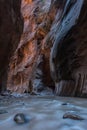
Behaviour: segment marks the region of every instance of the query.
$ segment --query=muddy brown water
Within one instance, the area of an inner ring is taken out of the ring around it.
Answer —
[[[7,111],[7,112],[0,114],[0,130],[87,130],[87,99],[75,98],[64,97],[46,96],[27,96],[25,97],[16,98],[14,97],[5,98],[5,97],[0,99],[0,110],[2,110]],[[18,113],[23,113],[25,114],[27,119],[29,119],[29,122],[22,124],[19,125],[14,122],[14,116]],[[84,118],[85,119],[81,121],[69,119],[63,119],[63,115],[67,112],[74,112]],[[67,102],[67,106],[66,104]],[[65,105],[62,105],[63,104]]]

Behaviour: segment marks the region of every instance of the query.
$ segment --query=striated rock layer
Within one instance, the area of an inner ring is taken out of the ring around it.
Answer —
[[[54,84],[51,78],[50,73],[49,61],[50,53],[50,48],[51,44],[47,44],[50,43],[46,40],[50,40],[48,38],[48,34],[50,31],[50,29],[55,18],[56,13],[58,9],[57,7],[51,7],[51,0],[44,1],[38,0],[34,1],[30,1],[22,0],[22,5],[21,10],[24,20],[24,27],[23,34],[22,34],[20,42],[13,56],[10,61],[9,67],[8,78],[8,89],[12,90],[10,91],[22,92],[20,93],[27,92],[31,92],[29,93],[36,92],[40,92],[43,90],[48,89],[48,87],[53,87],[54,85]]]
[[[86,0],[31,0],[22,0],[21,10],[24,20],[24,27],[22,36],[17,48],[10,60],[9,67],[7,85],[8,89],[12,91],[21,92],[21,93],[26,92],[34,93],[43,91],[46,89],[49,91],[48,87],[55,89],[55,91],[57,95],[66,96],[86,96],[87,94],[87,62],[86,58],[87,54],[87,36],[86,38],[87,30],[87,4]]]
[[[20,12],[21,4],[21,0],[6,0],[8,1],[4,0],[0,0],[0,91],[6,89],[7,83],[7,74],[9,59],[12,54],[15,50],[18,45],[22,31],[23,27],[23,19]]]
[[[86,97],[87,95],[87,1],[85,0],[70,0],[66,2],[64,10],[62,16],[60,24],[58,26],[57,34],[56,39],[53,46],[51,53],[50,63],[51,69],[51,73],[52,73],[55,84],[56,89],[56,93],[57,95],[66,96],[81,96]]]

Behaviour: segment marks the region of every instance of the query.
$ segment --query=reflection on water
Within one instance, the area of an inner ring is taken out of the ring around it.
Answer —
[[[61,97],[57,97],[53,96],[49,97],[32,96],[34,97],[29,96],[29,97],[11,98],[0,100],[0,110],[4,110],[8,112],[0,114],[0,130],[86,130],[87,128],[87,99]],[[19,125],[14,122],[14,116],[18,113],[24,113],[26,116],[30,121],[27,123]],[[63,115],[67,112],[75,112],[86,120],[84,120],[81,121],[69,119],[63,119]]]

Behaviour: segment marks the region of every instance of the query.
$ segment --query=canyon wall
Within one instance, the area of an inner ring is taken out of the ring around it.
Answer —
[[[51,54],[50,62],[51,70],[55,84],[56,89],[55,91],[57,95],[64,96],[74,96],[87,97],[87,35],[87,1],[85,0],[70,0],[66,2],[62,17],[60,24],[58,25],[57,36],[52,49]]]
[[[21,0],[16,0],[18,1],[12,0],[0,0],[0,91],[3,90],[5,90],[7,85],[7,75],[8,67],[9,59],[12,54],[15,50],[18,45],[20,38],[23,28],[23,19],[20,12],[21,4]]]
[[[46,44],[46,43],[48,39],[48,34],[50,31],[50,29],[55,18],[56,13],[58,9],[53,7],[50,8],[51,4],[51,0],[43,1],[39,0],[33,1],[22,0],[21,10],[24,20],[24,27],[20,42],[13,56],[10,61],[9,65],[8,80],[8,89],[11,89],[9,90],[19,92],[21,93],[26,92],[35,93],[47,90],[51,91],[47,88],[49,87],[53,88],[54,86],[54,84],[51,78],[50,73],[49,61],[50,53],[50,46]]]
[[[6,49],[0,52],[0,62],[0,66],[2,71],[1,76],[4,72],[6,70],[7,74],[8,74],[6,79],[7,83],[7,89],[13,92],[13,91],[22,93],[27,92],[34,94],[45,92],[49,93],[55,90],[56,95],[65,96],[78,96],[87,97],[87,75],[86,77],[87,69],[87,62],[86,58],[87,54],[87,36],[86,38],[87,30],[87,4],[86,0],[30,0],[22,0],[19,7],[16,2],[12,2],[11,8],[14,4],[14,11],[7,13],[11,15],[9,20],[9,15],[4,14],[4,18],[0,15],[1,19],[7,18],[3,23],[2,29],[3,33],[0,33],[2,38],[2,45],[5,45],[9,47],[2,47]],[[23,26],[23,21],[21,15],[22,14],[24,21],[24,29]],[[9,56],[10,58],[9,66],[7,66],[8,62]],[[6,24],[6,28],[4,28],[4,22],[9,24]],[[3,82],[5,78],[1,78]],[[5,0],[0,1],[3,3]],[[21,32],[23,27],[23,33]],[[21,14],[20,13],[20,7],[21,9]],[[7,8],[4,10],[7,11]],[[9,33],[7,33],[8,29]],[[12,54],[8,53],[11,52]],[[12,22],[13,19],[13,24]],[[9,49],[10,46],[10,51]],[[7,7],[7,3],[6,4]],[[12,16],[11,13],[12,12]]]

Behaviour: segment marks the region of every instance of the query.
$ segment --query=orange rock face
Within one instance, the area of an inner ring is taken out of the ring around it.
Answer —
[[[21,11],[22,14],[24,19],[24,27],[23,32],[21,36],[21,38],[16,50],[10,60],[9,65],[7,84],[7,88],[11,90],[12,91],[21,92],[19,93],[29,92],[33,94],[36,94],[45,90],[48,90],[48,87],[53,89],[56,88],[55,90],[57,95],[64,96],[87,96],[87,36],[86,38],[87,30],[87,4],[86,0],[33,0],[31,1],[27,0],[22,0]]]
[[[56,11],[59,9],[52,7],[51,6],[51,0],[46,1],[36,0],[38,1],[26,0],[22,0],[21,10],[24,20],[24,27],[23,34],[22,34],[20,42],[14,54],[11,58],[9,65],[8,79],[7,86],[11,91],[15,91],[23,93],[23,92],[27,91],[28,92],[32,92],[33,90],[37,91],[40,90],[40,91],[44,89],[44,87],[53,87],[53,85],[54,85],[50,75],[49,61],[50,49],[52,43],[49,44],[48,40],[50,39],[48,36],[48,34],[51,28],[53,22],[55,18]]]

